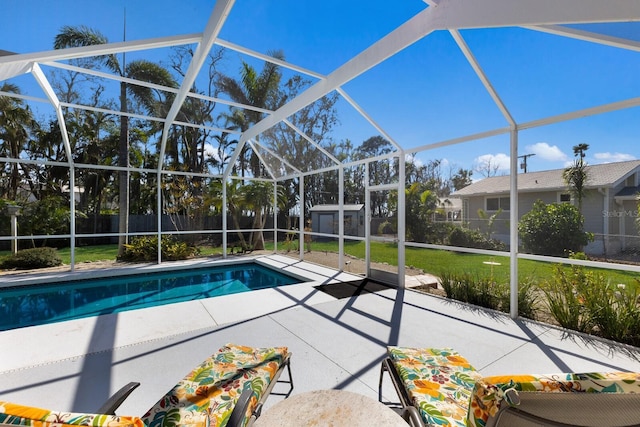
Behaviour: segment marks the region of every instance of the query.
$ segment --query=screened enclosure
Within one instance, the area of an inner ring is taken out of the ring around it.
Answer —
[[[222,255],[266,249],[296,254],[301,259],[320,242],[333,242],[340,257],[336,269],[343,270],[349,248],[363,244],[363,256],[370,266],[380,245],[393,249],[397,281],[402,287],[407,256],[428,259],[437,252],[481,255],[485,261],[508,267],[505,273],[512,289],[511,314],[516,317],[519,265],[523,260],[586,265],[638,274],[637,191],[640,187],[637,141],[640,133],[640,3],[623,0],[542,0],[404,0],[400,2],[321,2],[220,0],[158,7],[96,2],[95,11],[52,14],[48,26],[38,26],[39,12],[15,5],[15,22],[7,22],[0,54],[0,231],[0,250],[9,251],[38,246],[69,247],[73,271],[76,247],[127,243],[138,238],[156,238],[160,264],[162,241],[175,238],[195,246],[217,248]],[[568,257],[523,246],[521,222],[538,198],[579,207],[590,240],[580,247],[590,259]],[[556,179],[538,197],[536,188],[519,186],[525,174],[555,170],[585,171],[587,178],[579,193],[580,205],[570,180]],[[491,187],[466,196],[464,188],[501,176],[507,187]],[[592,166],[623,163],[608,180],[598,180]],[[330,205],[333,213],[313,225],[312,216]],[[34,39],[32,51],[18,51],[23,37]],[[431,273],[439,274],[445,266],[434,256]],[[350,215],[351,206],[363,206],[363,217]],[[91,8],[88,4],[70,2],[70,7]]]

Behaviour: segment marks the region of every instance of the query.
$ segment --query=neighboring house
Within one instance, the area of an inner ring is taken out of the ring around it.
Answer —
[[[638,209],[637,195],[640,191],[640,160],[629,161],[586,166],[587,178],[586,191],[582,203],[582,213],[585,218],[585,230],[595,234],[595,241],[586,246],[585,251],[594,254],[614,254],[631,247],[639,247],[638,231],[635,225]],[[510,183],[510,175],[485,178],[453,193],[450,197],[456,197],[462,199],[462,220],[472,228],[478,228],[487,233],[487,220],[479,215],[478,211],[483,210],[486,218],[502,209],[492,229],[492,237],[509,243]],[[518,212],[519,218],[530,210],[536,200],[541,200],[545,203],[575,203],[563,178],[563,169],[518,174]]]
[[[339,205],[317,205],[310,208],[312,232],[332,234],[338,234],[339,220]],[[364,225],[365,213],[364,204],[357,204],[355,205],[343,205],[344,219],[344,234],[347,235],[364,237]]]
[[[438,209],[438,214],[435,221],[456,222],[462,222],[462,200],[458,198],[446,198],[440,202]]]

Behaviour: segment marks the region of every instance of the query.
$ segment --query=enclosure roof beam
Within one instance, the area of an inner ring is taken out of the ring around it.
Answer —
[[[316,142],[288,120],[284,118],[283,122],[298,134],[306,140],[317,149],[327,156],[333,163],[337,164],[341,163],[334,155],[330,153],[324,148]]]
[[[436,6],[427,8],[329,74],[326,79],[318,82],[279,109],[272,115],[259,122],[244,133],[242,139],[251,139],[356,77],[434,31],[454,29],[557,24],[562,23],[610,22],[625,22],[631,20],[640,20],[640,2],[631,2],[627,0],[610,0],[606,2],[599,0],[538,0],[534,2],[527,0],[485,0],[481,2],[474,0],[443,0]]]
[[[179,91],[176,96],[167,115],[161,139],[161,146],[159,151],[158,164],[158,170],[162,169],[163,160],[170,128],[177,116],[197,77],[210,52],[213,45],[235,1],[236,0],[218,0],[215,5],[202,35],[202,38],[195,51],[192,59],[186,72]]]
[[[255,149],[256,145],[257,146],[264,150],[268,153],[282,162],[288,167],[292,169],[296,174],[300,174],[301,172],[298,168],[294,166],[289,162],[277,153],[272,150],[268,147],[258,141],[253,141],[252,147]]]
[[[274,172],[273,172],[271,167],[265,161],[263,157],[260,153],[256,148],[252,141],[248,141],[248,143],[260,161],[265,167],[267,172],[274,181],[276,178]]]
[[[543,26],[530,26],[522,27],[531,30],[575,39],[604,45],[633,51],[640,52],[640,42],[638,41],[601,34],[574,28],[567,27],[556,25],[547,25]]]
[[[33,75],[54,108],[58,119],[58,125],[60,129],[67,160],[69,164],[73,164],[73,156],[70,144],[69,137],[66,127],[66,123],[60,102],[49,82],[44,74],[38,64],[34,64],[32,72]]]
[[[337,90],[340,95],[367,121],[386,139],[392,143],[395,146],[396,150],[400,150],[401,147],[394,138],[390,136],[387,132],[383,130],[381,126],[362,108],[349,96],[343,88],[338,88]]]
[[[327,77],[320,73],[295,65],[283,60],[278,59],[244,47],[221,39],[217,39],[215,44],[247,55],[264,61],[269,62],[284,68],[319,79],[323,79]]]
[[[115,54],[143,50],[195,43],[201,40],[202,34],[185,35],[165,37],[142,40],[121,42],[98,45],[85,46],[31,53],[0,56],[0,79],[4,79],[24,73],[29,72],[33,63],[40,62],[58,61],[88,57]]]
[[[177,94],[180,89],[147,82],[99,71],[56,62],[48,62],[43,64],[48,66],[103,78],[117,81],[167,92]],[[251,110],[268,114],[272,114],[273,110],[270,110],[219,98],[209,96],[193,92],[188,92],[187,97],[199,99],[210,102],[214,102],[238,108]],[[227,129],[226,132],[232,132]]]
[[[515,127],[516,123],[513,117],[484,72],[482,68],[464,39],[458,30],[450,30],[450,33],[458,46],[480,80],[486,90],[510,126]]]

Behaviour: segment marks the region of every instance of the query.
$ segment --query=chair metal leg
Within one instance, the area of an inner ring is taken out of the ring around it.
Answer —
[[[135,389],[141,384],[137,382],[130,382],[124,386],[110,397],[96,412],[96,413],[100,414],[115,415],[115,411],[133,391]]]

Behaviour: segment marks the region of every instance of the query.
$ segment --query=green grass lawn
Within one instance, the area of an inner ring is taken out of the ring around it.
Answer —
[[[438,275],[444,271],[457,272],[466,272],[483,276],[493,275],[498,280],[508,281],[510,272],[509,256],[499,257],[442,250],[415,248],[407,248],[405,253],[406,265],[421,269],[426,272]],[[518,263],[518,271],[521,281],[528,279],[535,281],[539,281],[552,276],[556,263],[552,263],[520,259]],[[385,262],[397,266],[397,247],[393,244],[377,242],[371,242],[371,262]],[[637,273],[618,270],[590,269],[587,270],[600,271],[614,283],[635,284],[638,277]],[[345,253],[358,258],[365,259],[365,242],[358,242],[344,242]],[[314,251],[337,251],[338,243],[333,241],[313,242],[310,248]],[[489,265],[484,262],[500,263],[500,265]]]
[[[415,248],[406,248],[406,265],[420,269],[433,274],[438,275],[446,271],[451,272],[465,272],[482,276],[493,275],[497,280],[508,281],[510,268],[508,257],[496,257],[479,254],[460,253],[442,250]],[[117,244],[109,245],[84,246],[76,247],[75,263],[96,261],[115,260],[118,252]],[[552,276],[554,267],[558,264],[529,260],[519,260],[518,270],[521,281],[529,279],[537,282]],[[376,262],[397,265],[397,250],[395,244],[376,242],[372,242],[371,261]],[[630,285],[635,285],[638,274],[631,272],[615,270],[592,269],[601,272],[614,283],[624,283]],[[362,259],[365,257],[365,242],[345,242],[344,246],[346,254]],[[311,243],[311,251],[317,251],[338,252],[338,241],[325,241]],[[201,256],[221,255],[221,247],[201,246],[200,251]],[[70,248],[63,248],[58,251],[65,264],[69,264],[71,259]],[[0,257],[11,255],[9,251],[0,251]],[[267,250],[273,250],[273,243],[267,243]],[[500,263],[498,265],[489,265],[484,262]],[[280,243],[277,248],[283,249],[284,245]]]

